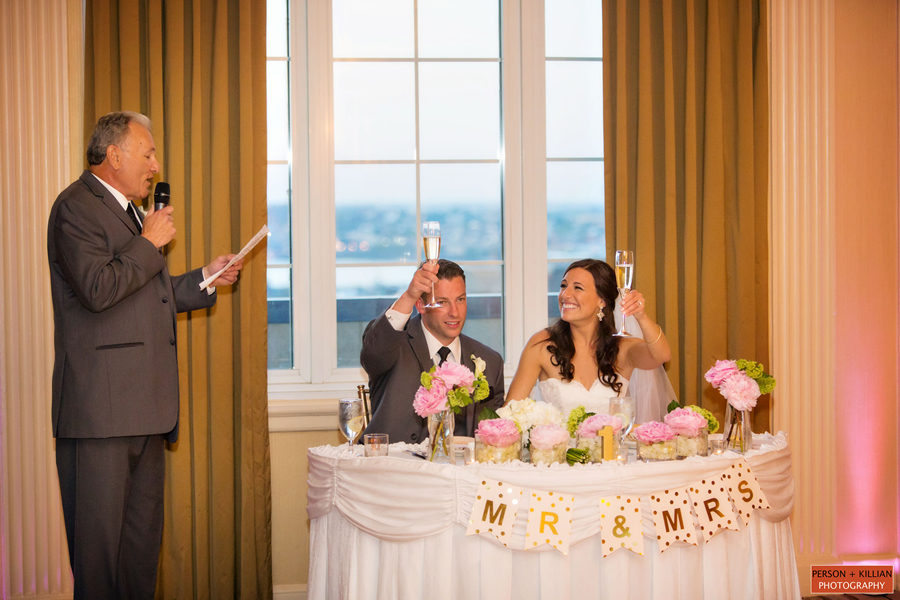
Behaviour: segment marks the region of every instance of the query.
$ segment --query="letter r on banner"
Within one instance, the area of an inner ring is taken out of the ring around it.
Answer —
[[[705,479],[695,483],[689,488],[690,497],[701,528],[701,534],[707,543],[717,532],[727,529],[738,531],[738,517],[733,509],[723,477],[719,476],[711,479]]]
[[[572,518],[574,507],[574,497],[556,492],[532,490],[529,500],[528,519],[526,529],[525,551],[529,550],[544,544],[549,544],[564,554],[568,554]]]

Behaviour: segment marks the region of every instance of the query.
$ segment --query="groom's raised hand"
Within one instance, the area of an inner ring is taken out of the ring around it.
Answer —
[[[436,274],[439,268],[438,264],[432,264],[426,261],[414,274],[412,279],[407,289],[395,303],[393,309],[401,313],[410,314],[418,299],[426,292],[431,292],[433,284],[439,281]]]

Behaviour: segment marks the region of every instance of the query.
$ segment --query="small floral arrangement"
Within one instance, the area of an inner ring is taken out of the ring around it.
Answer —
[[[514,443],[520,439],[520,433],[515,423],[508,419],[501,418],[482,421],[477,426],[476,433],[482,440],[486,444],[498,447],[506,447]]]
[[[516,424],[512,420],[500,418],[480,421],[476,429],[476,436],[475,459],[479,462],[489,462],[500,463],[518,460],[521,448],[521,435]]]
[[[571,437],[576,437],[578,434],[578,428],[587,418],[595,415],[596,414],[587,412],[584,406],[578,406],[570,411],[567,421],[567,427]]]
[[[549,403],[536,401],[530,398],[526,398],[522,400],[513,400],[503,407],[497,410],[498,417],[513,421],[525,440],[526,448],[531,446],[530,432],[535,428],[542,425],[557,425],[562,426],[564,422],[563,416],[557,408]]]
[[[535,427],[531,432],[530,437],[532,447],[542,450],[548,450],[562,443],[568,443],[569,438],[568,431],[558,424],[546,424]]]
[[[760,395],[769,393],[775,389],[775,379],[770,375],[765,373],[762,365],[754,361],[740,359],[736,361],[730,360],[718,360],[714,366],[705,374],[705,379],[712,384],[735,410],[742,411],[754,409]]]
[[[665,415],[664,422],[678,435],[689,437],[697,437],[703,429],[708,426],[707,420],[699,413],[687,408],[679,408]]]
[[[449,409],[458,414],[466,405],[486,399],[489,394],[489,386],[484,373],[485,361],[472,355],[477,370],[474,374],[463,364],[447,362],[440,366],[434,366],[428,371],[421,373],[421,385],[415,395],[413,406],[416,413],[423,418]]]
[[[606,414],[596,414],[585,419],[580,425],[577,430],[578,437],[597,437],[598,433],[606,426],[612,427],[614,434],[619,433],[623,426],[622,420],[620,418]]]
[[[633,433],[636,440],[644,444],[652,444],[671,440],[675,438],[676,434],[669,426],[663,423],[655,421],[649,421],[638,426],[634,429]]]

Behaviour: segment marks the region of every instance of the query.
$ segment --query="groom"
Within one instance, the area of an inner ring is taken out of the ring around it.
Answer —
[[[420,385],[420,373],[446,361],[461,363],[474,372],[473,355],[486,361],[485,376],[490,386],[489,396],[484,401],[467,406],[456,417],[455,435],[474,435],[477,414],[486,406],[496,410],[502,405],[504,398],[503,359],[497,352],[461,333],[466,317],[466,285],[464,271],[456,263],[441,259],[436,265],[426,262],[415,273],[406,291],[385,313],[369,323],[363,335],[361,364],[369,376],[373,415],[366,432],[389,434],[391,442],[419,443],[428,437],[427,422],[413,411],[413,399]],[[432,297],[432,284],[438,308],[426,308]],[[419,314],[411,318],[414,305]]]

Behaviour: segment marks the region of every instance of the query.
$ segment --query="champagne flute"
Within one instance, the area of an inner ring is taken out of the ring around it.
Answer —
[[[426,259],[432,264],[436,264],[440,255],[441,238],[440,223],[436,221],[425,221],[422,225],[422,233],[424,250]],[[434,284],[432,284],[432,297],[431,302],[425,305],[426,308],[438,308],[441,306],[435,301]]]
[[[634,272],[634,255],[632,251],[626,250],[617,250],[615,260],[615,269],[617,284],[623,298],[629,293],[632,287]],[[614,335],[620,337],[632,337],[625,329],[625,318],[623,314],[621,328]]]
[[[348,448],[352,450],[354,444],[364,429],[364,414],[362,400],[358,398],[347,398],[339,400],[339,417],[340,429],[345,438],[348,439]]]
[[[621,432],[622,438],[626,437],[631,431],[634,425],[635,419],[635,402],[632,397],[627,396],[623,397],[610,399],[609,410],[609,414],[618,417],[623,423],[623,428]]]

